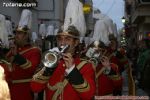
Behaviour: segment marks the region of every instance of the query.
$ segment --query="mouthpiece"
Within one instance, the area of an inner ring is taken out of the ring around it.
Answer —
[[[64,45],[66,46],[62,46],[60,47],[61,51],[59,52],[64,53],[69,49],[70,46],[68,45]]]

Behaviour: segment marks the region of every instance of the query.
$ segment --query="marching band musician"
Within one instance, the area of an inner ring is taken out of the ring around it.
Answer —
[[[21,19],[18,27],[15,31],[14,41],[14,45],[12,46],[11,47],[10,51],[8,52],[6,56],[7,58],[11,62],[12,70],[10,71],[10,75],[9,79],[10,79],[9,85],[11,97],[11,100],[33,100],[33,94],[30,87],[30,81],[33,75],[36,68],[40,62],[41,54],[40,48],[34,47],[30,44],[30,38],[29,40],[30,35],[28,23],[29,19],[28,18],[29,15],[25,13],[32,13],[28,10],[23,10],[22,14],[22,18]],[[26,21],[28,22],[23,22]]]
[[[0,43],[0,65],[4,70],[5,78],[8,82],[9,80],[9,71],[11,70],[11,66],[9,65],[11,65],[7,60],[5,56],[5,51],[7,50],[4,50],[4,48],[1,42]]]
[[[118,80],[116,82],[115,79],[118,79],[119,79],[121,78],[119,74],[118,68],[116,64],[111,62],[109,58],[112,56],[110,55],[106,55],[107,53],[108,52],[106,47],[103,42],[99,41],[94,41],[90,46],[88,50],[87,51],[86,55],[88,58],[92,58],[90,60],[93,62],[96,68],[95,71],[96,71],[95,75],[96,73],[96,87],[97,85],[96,95],[98,96],[113,95],[113,92],[115,88],[114,85],[119,83],[119,82],[121,82],[121,79],[118,83]]]
[[[129,63],[127,57],[126,57],[124,52],[121,51],[121,49],[118,49],[118,45],[117,38],[112,34],[111,34],[107,37],[109,37],[110,44],[109,45],[108,50],[110,54],[112,54],[111,58],[110,56],[110,60],[113,64],[114,63],[118,65],[118,70],[120,75],[122,75],[122,72],[129,67]],[[116,87],[114,91],[113,95],[122,95],[123,78],[121,78],[122,82],[120,82],[120,83],[115,85]]]
[[[6,23],[5,16],[1,14],[0,15],[0,39],[3,44],[4,49],[5,48],[9,48],[8,34],[7,32]]]
[[[11,65],[7,60],[5,56],[9,50],[9,45],[8,36],[7,32],[8,34],[7,29],[8,27],[6,25],[7,21],[6,23],[5,16],[0,14],[0,65],[4,70],[5,78],[7,82],[9,80],[8,76],[9,78],[9,72],[11,69],[10,65]]]
[[[109,38],[110,43],[108,48],[109,52],[110,52],[114,54],[114,57],[116,57],[115,61],[116,60],[115,62],[113,59],[113,62],[117,63],[119,65],[119,69],[120,75],[129,65],[129,63],[126,57],[125,51],[120,48],[118,48],[118,42],[116,37],[112,34],[111,35],[110,33]]]
[[[53,68],[49,67],[45,67],[41,68],[44,70],[39,70],[33,77],[31,84],[32,90],[35,92],[39,92],[43,90],[45,90],[45,99],[48,100],[59,100],[57,99],[66,100],[90,100],[94,97],[95,91],[95,84],[94,69],[92,68],[92,64],[84,60],[81,60],[76,52],[77,47],[79,43],[79,31],[73,26],[69,26],[67,30],[65,32],[59,31],[57,37],[56,37],[58,45],[58,49],[59,48],[62,46],[69,45],[69,48],[65,51],[67,52],[62,53],[62,58],[59,59],[57,64],[55,66],[57,67]]]

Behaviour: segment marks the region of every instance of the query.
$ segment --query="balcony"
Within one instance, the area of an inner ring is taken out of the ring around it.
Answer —
[[[148,0],[136,0],[134,4],[133,6],[132,4],[132,9],[131,13],[132,11],[131,15],[131,19],[132,23],[138,23],[140,21],[144,21],[145,17],[146,17],[150,16],[150,11],[149,13],[150,9],[150,1]]]
[[[138,0],[138,3],[141,5],[149,5],[150,4],[150,0]]]

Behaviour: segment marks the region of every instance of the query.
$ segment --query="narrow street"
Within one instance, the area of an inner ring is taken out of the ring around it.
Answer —
[[[150,100],[150,0],[0,0],[0,100],[94,100],[106,100],[110,99],[127,100]]]
[[[122,77],[123,75],[124,81],[122,93],[124,95],[128,95],[129,90],[128,87],[128,76],[126,72],[127,71],[123,72]],[[139,87],[137,81],[135,81],[135,86],[136,96],[149,96],[148,93]]]

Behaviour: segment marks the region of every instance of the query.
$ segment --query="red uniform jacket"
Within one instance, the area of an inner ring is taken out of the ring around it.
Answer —
[[[125,66],[124,63],[120,62],[120,59],[116,58],[118,57],[112,56],[110,60],[111,60],[111,62],[117,65],[117,72],[120,77],[120,79],[114,80],[115,84],[114,83],[115,89],[116,90],[122,90],[123,84],[123,78],[121,74],[122,70],[123,72],[125,68],[123,67]]]
[[[113,92],[116,87],[115,85],[118,84],[122,83],[122,80],[119,79],[121,78],[120,75],[117,74],[119,73],[118,70],[117,65],[112,63],[111,62],[110,68],[111,66],[111,72],[112,70],[113,74],[107,75],[102,72],[102,73],[97,76],[97,90],[98,88],[97,93],[96,95],[101,96],[113,94]],[[99,72],[103,67],[101,64],[96,68],[96,74],[100,73]]]
[[[81,74],[84,80],[84,83],[79,85],[74,85],[69,82],[67,84],[64,88],[60,95],[56,97],[58,98],[56,99],[71,100],[91,100],[95,93],[95,78],[94,69],[92,68],[92,64],[88,63],[87,63],[79,70],[78,70]],[[43,90],[45,90],[46,96],[46,100],[52,100],[52,96],[53,97],[55,92],[57,91],[52,89],[51,88],[50,90],[49,85],[51,86],[55,86],[61,82],[65,79],[65,65],[63,60],[60,60],[60,61],[57,67],[52,75],[49,79],[48,82],[44,83],[37,81],[33,80],[31,83],[31,86],[34,92],[39,92]],[[75,64],[76,66],[81,62],[79,58],[76,58],[75,60]],[[78,76],[74,77],[77,78],[78,78]],[[61,87],[64,85],[60,85]]]
[[[110,49],[109,47],[108,51],[112,54],[113,54],[110,59],[111,63],[114,63],[118,65],[118,67],[120,74],[126,69],[129,65],[128,59],[127,59],[125,54],[123,53],[121,49],[115,51]]]
[[[30,86],[30,81],[34,73],[36,68],[40,62],[41,57],[41,53],[40,49],[39,49],[35,47],[30,46],[32,45],[27,45],[21,48],[18,48],[17,54],[18,52],[22,57],[26,59],[26,63],[22,65],[17,65],[19,64],[12,63],[12,71],[10,73],[11,77],[8,78],[11,79],[9,85],[11,97],[11,100],[33,100],[33,96]],[[13,56],[10,51],[9,53],[8,51],[7,58],[11,59],[12,57],[13,59]]]
[[[119,74],[121,75],[123,71],[128,68],[129,64],[128,60],[125,55],[122,51],[119,50],[121,49],[114,51],[110,49],[110,51],[113,55],[110,59],[111,63],[117,64],[118,66]],[[118,83],[116,83],[116,84],[115,88],[116,86],[115,90],[122,90],[123,82],[123,77],[121,76],[121,81],[118,81]]]

